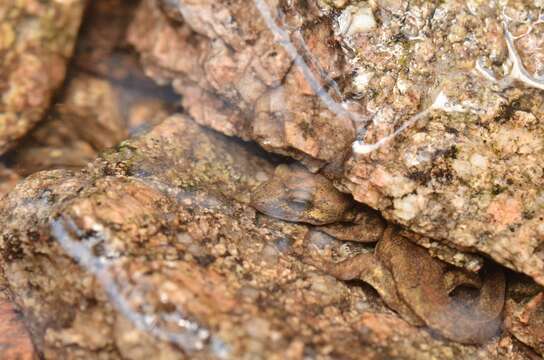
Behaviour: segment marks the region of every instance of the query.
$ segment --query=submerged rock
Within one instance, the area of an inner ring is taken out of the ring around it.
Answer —
[[[5,160],[19,175],[26,176],[41,170],[64,169],[79,169],[95,159],[100,152],[115,146],[128,137],[151,127],[159,122],[172,112],[174,107],[169,101],[176,101],[177,97],[172,92],[158,86],[151,80],[146,77],[138,63],[138,58],[135,53],[128,50],[124,35],[129,21],[137,5],[137,1],[101,0],[91,2],[87,8],[72,61],[72,66],[61,93],[56,98],[44,120],[37,126],[10,152],[5,155]]]

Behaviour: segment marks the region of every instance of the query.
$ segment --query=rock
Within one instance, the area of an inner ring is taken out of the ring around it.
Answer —
[[[158,86],[146,77],[139,65],[136,53],[128,51],[124,38],[125,31],[136,5],[134,1],[102,0],[92,2],[88,7],[77,44],[71,70],[61,95],[56,99],[45,120],[26,136],[19,146],[6,155],[6,162],[20,175],[26,176],[38,171],[56,169],[78,169],[95,159],[98,153],[115,146],[128,137],[153,126],[174,110],[168,101],[177,98],[169,91]]]
[[[172,97],[169,92],[156,86],[151,80],[146,79],[138,64],[136,55],[120,48],[119,44],[123,41],[125,24],[121,21],[103,21],[112,17],[107,14],[117,4],[117,16],[127,22],[136,3],[110,1],[92,1],[89,6],[67,82],[43,121],[33,129],[12,149],[0,159],[0,198],[4,197],[16,184],[20,178],[41,170],[56,169],[79,169],[96,158],[98,153],[116,145],[131,134],[136,134],[165,118],[170,109],[164,100]],[[34,358],[31,340],[23,325],[23,318],[15,311],[15,306],[7,293],[0,305],[4,310],[0,315],[0,358],[17,358],[15,351],[19,352],[22,358]],[[70,337],[70,333],[62,333],[57,337],[54,331],[50,341],[60,345]],[[110,35],[101,42],[96,40],[97,30],[103,36]],[[146,335],[132,330],[131,335],[139,334],[138,339],[143,341]],[[101,24],[93,24],[98,18],[103,20]],[[59,357],[66,358],[65,354],[56,353]],[[121,58],[124,63],[122,67],[119,63]],[[50,5],[50,11],[57,11]],[[121,340],[129,344],[129,339]]]
[[[76,69],[101,77],[116,80],[121,82],[135,76],[144,82],[145,76],[138,71],[138,59],[130,49],[125,38],[128,24],[134,16],[134,12],[139,2],[138,0],[97,0],[89,3],[80,31],[74,54],[73,64]]]
[[[7,162],[19,175],[26,176],[41,170],[61,169],[79,169],[96,158],[99,153],[118,144],[129,137],[130,133],[136,134],[165,118],[171,109],[161,96],[156,97],[150,94],[143,94],[105,79],[78,72],[67,84],[64,94],[53,107],[46,119],[33,130],[20,144],[5,156]]]
[[[0,294],[0,330],[2,333],[2,337],[0,340],[0,357],[3,359],[12,359],[31,360],[36,358],[36,354],[33,347],[31,339],[26,329],[22,320],[16,310],[9,301],[4,296]]]
[[[357,2],[306,1],[286,4],[264,1],[164,1],[162,9],[152,1],[142,2],[127,37],[141,54],[147,73],[160,83],[171,83],[183,97],[184,106],[196,121],[226,134],[256,141],[266,150],[295,157],[313,171],[322,170],[340,190],[352,193],[355,199],[381,211],[387,219],[421,235],[461,250],[484,253],[503,265],[526,274],[544,285],[542,210],[542,125],[543,112],[542,53],[542,10],[537,3],[514,1],[503,4],[455,1],[414,4],[407,2],[376,1],[363,6]]]
[[[91,76],[79,75],[70,81],[60,102],[42,123],[25,138],[24,142],[7,156],[15,171],[21,175],[26,176],[38,171],[60,168],[77,169],[82,167],[96,158],[98,151],[114,146],[126,138],[128,134],[122,114],[122,106],[119,91],[106,81]]]
[[[160,83],[171,82],[176,90],[184,95],[183,105],[198,122],[227,134],[255,140],[266,149],[283,154],[289,154],[314,166],[330,160],[350,147],[355,137],[355,130],[349,118],[337,116],[315,97],[285,51],[267,28],[255,6],[244,1],[238,1],[229,3],[206,1],[187,5],[174,1],[169,7],[180,14],[191,14],[189,23],[171,24],[153,1],[144,1],[137,12],[128,34],[129,41],[141,53],[146,72]],[[304,34],[313,50],[321,51],[326,64],[322,64],[324,69],[340,75],[337,64],[341,60],[334,48],[325,45],[334,35],[326,23],[316,21],[315,25],[308,23]],[[319,12],[315,6],[308,9],[308,17],[313,19]]]
[[[72,53],[85,2],[84,0],[64,1],[48,0],[44,1],[24,0],[22,1],[3,1],[0,5],[0,51],[3,60],[0,66],[0,154],[5,152],[14,145],[16,141],[27,133],[41,119],[49,105],[54,93],[63,82],[66,70],[66,64]]]
[[[19,176],[15,172],[10,169],[6,167],[0,162],[0,200],[9,193],[19,180]]]
[[[386,308],[372,291],[357,285],[347,285],[300,261],[305,252],[309,226],[283,222],[257,214],[249,205],[249,193],[273,172],[274,164],[246,146],[199,127],[185,116],[173,116],[139,138],[127,141],[114,152],[106,153],[83,171],[56,170],[32,175],[17,186],[0,205],[0,253],[9,288],[17,305],[23,312],[37,347],[46,359],[78,357],[82,358],[133,359],[160,355],[170,359],[248,358],[359,358],[378,359],[402,356],[409,359],[459,359],[490,358],[521,359],[531,353],[506,333],[481,348],[436,339],[425,330],[410,325]]]
[[[23,318],[18,310],[14,306],[9,297],[8,287],[2,270],[0,270],[0,335],[0,357],[3,359],[13,359],[30,360],[36,358],[36,353],[30,335],[25,326]],[[0,192],[0,198],[3,196]]]
[[[128,135],[161,120],[169,110],[163,100],[178,101],[166,90],[157,88],[142,76],[123,40],[124,27],[132,14],[133,1],[106,0],[91,2],[69,82],[47,121],[37,127],[6,160],[25,175],[39,169],[64,168],[30,175],[0,202],[0,269],[4,272],[9,311],[0,314],[0,327],[15,305],[23,314],[38,356],[46,359],[73,358],[134,359],[287,358],[525,359],[538,356],[526,346],[539,350],[539,320],[534,292],[509,291],[506,330],[479,347],[449,342],[434,332],[465,342],[487,341],[499,328],[501,298],[489,299],[489,288],[482,285],[483,301],[471,305],[473,292],[452,290],[455,280],[478,287],[474,272],[482,266],[482,258],[465,255],[459,259],[457,249],[476,250],[451,242],[437,245],[437,240],[407,230],[403,233],[430,249],[434,256],[474,271],[469,273],[438,261],[413,244],[402,250],[418,256],[395,255],[390,268],[398,293],[431,328],[414,327],[388,308],[372,289],[357,281],[341,282],[323,271],[322,261],[340,261],[370,253],[370,244],[337,241],[323,232],[341,237],[356,230],[335,224],[322,228],[280,221],[255,212],[250,203],[250,195],[270,178],[279,160],[249,144],[243,144],[199,127],[186,115],[174,115],[150,131],[103,152]],[[269,151],[290,155],[329,179],[342,191],[351,192],[354,184],[349,175],[365,144],[355,142],[356,157],[350,151],[353,140],[369,135],[349,114],[367,100],[365,91],[375,89],[377,79],[384,90],[396,79],[382,75],[391,69],[358,68],[347,47],[365,47],[368,37],[380,30],[389,37],[387,19],[412,10],[400,2],[317,1],[286,3],[272,9],[286,12],[281,24],[295,30],[291,37],[299,51],[304,46],[322,59],[303,58],[317,76],[315,84],[309,84],[279,37],[268,30],[266,1],[143,1],[128,35],[141,53],[147,72],[163,85],[171,83],[183,97],[184,107],[198,122],[230,135],[257,141]],[[376,178],[391,193],[385,208],[398,204],[399,218],[408,219],[426,204],[414,179],[387,173],[378,160]],[[449,303],[458,299],[469,301],[466,308],[493,324],[484,334],[466,334],[421,301],[421,295],[432,290],[432,302],[448,311],[461,309]],[[509,74],[500,74],[495,63],[478,62],[479,71],[501,91],[518,81],[534,87],[530,73],[539,72],[539,56],[528,40],[520,57],[532,56],[525,73],[515,61]],[[375,214],[361,224],[362,239],[375,241],[383,235],[384,220]],[[519,208],[515,201],[505,198],[491,210],[500,221],[516,221]],[[464,12],[461,21],[437,32],[453,44],[464,40],[466,35]],[[449,102],[451,95],[439,93],[428,116],[433,120],[439,104],[446,113],[457,112],[461,105]],[[395,86],[407,96],[396,103],[397,108],[419,101],[410,90],[410,82],[402,80]],[[482,171],[490,167],[488,156],[476,152],[466,162]],[[18,335],[14,339],[31,355],[33,350],[25,328],[16,323]],[[17,176],[0,168],[0,194],[14,185]],[[434,66],[429,43],[423,41],[421,57]],[[478,14],[487,6],[468,2],[470,12]],[[443,3],[447,13],[457,11],[458,2]],[[464,162],[455,167],[466,176],[472,170]],[[527,124],[539,119],[526,111],[521,116]],[[419,26],[417,12],[406,23],[406,27]],[[527,39],[539,34],[538,29],[528,31],[516,45]],[[328,91],[332,104],[315,96],[316,82],[322,99]],[[522,281],[509,279],[507,289],[517,289]],[[345,32],[338,27],[336,15],[344,16]],[[501,294],[505,286],[483,280]],[[386,92],[376,104],[390,104]],[[510,20],[523,15],[507,10]],[[442,10],[437,8],[438,25],[442,25]],[[51,155],[60,149],[63,154],[54,161]],[[432,262],[436,272],[424,274]],[[426,179],[426,174],[417,173],[415,179]],[[341,108],[330,106],[345,101]],[[84,164],[98,155],[85,169]]]
[[[458,129],[447,135],[443,132],[453,121],[452,117],[437,114],[431,117],[425,129],[409,129],[397,140],[393,140],[372,154],[355,156],[347,162],[345,184],[353,193],[356,200],[364,202],[380,210],[387,219],[399,223],[420,234],[466,249],[479,251],[488,255],[498,262],[515,270],[526,273],[542,284],[544,280],[544,264],[540,249],[544,238],[540,234],[540,220],[539,200],[541,184],[539,176],[526,175],[539,169],[534,161],[538,158],[538,152],[528,155],[519,153],[506,156],[499,151],[494,151],[495,143],[505,141],[506,133],[518,133],[528,141],[538,141],[540,129],[529,130],[512,118],[500,123],[495,120],[484,126],[479,126],[468,117],[463,120],[455,117],[454,126]],[[407,166],[398,161],[401,157],[432,149],[434,160],[421,165],[421,171]],[[529,91],[519,100],[537,112],[537,102],[543,95]],[[414,189],[411,193],[397,194],[392,192],[400,182],[409,181],[414,178]],[[478,152],[486,153],[484,162],[484,156],[476,158],[473,154]],[[487,164],[483,170],[472,163]],[[443,143],[446,137],[451,137],[448,144]]]
[[[84,22],[82,25],[73,60],[73,73],[77,76],[90,74],[95,77],[107,81],[117,96],[118,110],[113,110],[121,113],[126,133],[131,136],[150,128],[175,111],[179,96],[168,87],[157,86],[155,82],[146,76],[139,62],[138,54],[129,46],[126,40],[126,31],[140,0],[97,0],[89,4]]]

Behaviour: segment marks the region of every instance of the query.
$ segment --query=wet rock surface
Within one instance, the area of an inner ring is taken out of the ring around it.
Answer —
[[[8,150],[40,120],[49,106],[54,93],[61,85],[65,75],[67,63],[73,51],[76,35],[80,24],[85,1],[81,0],[71,1],[59,1],[51,0],[45,1],[25,0],[23,1],[3,1],[0,5],[0,56],[2,60],[0,64],[0,155]]]
[[[414,359],[449,358],[499,358],[524,359],[531,352],[505,332],[482,347],[465,346],[433,336],[426,330],[410,325],[384,306],[373,291],[359,285],[349,286],[301,260],[306,252],[306,240],[311,229],[302,224],[286,223],[258,214],[249,205],[249,192],[273,174],[274,163],[259,157],[253,150],[199,127],[184,116],[173,116],[139,139],[127,141],[117,151],[105,155],[80,173],[59,170],[31,175],[11,193],[0,209],[2,224],[1,248],[5,275],[16,304],[22,309],[38,348],[48,358],[92,357],[134,359],[158,353],[167,358],[304,358],[385,358],[398,357]]]
[[[101,0],[89,3],[68,78],[46,117],[12,150],[0,158],[0,330],[0,358],[217,359],[536,359],[543,354],[543,289],[534,280],[507,270],[488,258],[540,280],[539,191],[540,120],[542,116],[542,58],[543,4],[514,1],[495,3],[448,1],[439,3],[374,1],[253,1]],[[7,7],[21,6],[33,14],[23,30],[48,6],[56,17],[60,6],[78,6],[79,2],[22,2]],[[245,143],[201,127],[196,123],[259,144]],[[138,50],[146,75],[141,70],[129,42]],[[165,119],[177,109],[186,113]],[[300,163],[270,153],[289,155]]]
[[[183,94],[183,105],[198,122],[227,134],[255,140],[266,149],[292,156],[314,166],[332,159],[347,148],[355,138],[355,130],[349,118],[340,116],[332,112],[316,98],[272,32],[268,30],[253,2],[237,1],[228,3],[207,1],[191,3],[177,2],[163,2],[167,14],[174,14],[173,25],[155,1],[144,1],[137,12],[128,34],[128,39],[141,55],[147,73],[161,83],[170,82],[176,90]],[[313,37],[313,42],[307,41],[318,47],[328,65],[327,70],[338,75],[340,58],[328,44],[333,36],[326,23],[315,21],[319,13],[317,7],[309,5],[304,21],[308,28],[304,35]],[[190,14],[190,21],[186,22],[183,13]],[[180,53],[189,54],[180,58]]]
[[[44,121],[26,137],[21,144],[6,156],[8,162],[18,174],[26,176],[38,171],[62,168],[77,169],[82,167],[96,158],[98,151],[114,146],[126,138],[128,134],[121,113],[121,105],[119,94],[111,84],[106,81],[88,76],[80,75],[70,81],[66,89],[66,94],[52,110]]]
[[[540,2],[511,1],[496,3],[449,1],[438,3],[378,2],[333,2],[207,1],[191,2],[175,1],[142,2],[127,37],[140,53],[146,72],[160,83],[171,83],[183,96],[183,104],[196,121],[229,135],[255,140],[267,150],[292,156],[314,171],[320,169],[340,190],[352,193],[355,199],[380,211],[388,219],[418,233],[464,251],[483,252],[502,264],[531,276],[544,285],[541,222],[542,154],[543,55],[541,41],[544,30],[544,10]]]

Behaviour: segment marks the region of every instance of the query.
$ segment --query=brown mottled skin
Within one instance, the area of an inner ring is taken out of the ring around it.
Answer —
[[[324,270],[337,278],[345,281],[359,279],[369,284],[376,290],[387,305],[398,313],[407,321],[413,325],[420,326],[425,324],[421,320],[400,297],[395,285],[392,273],[373,253],[362,253],[339,263],[327,263]]]
[[[502,270],[494,266],[487,266],[478,274],[455,267],[432,257],[426,250],[401,237],[392,226],[384,231],[381,227],[378,238],[373,241],[379,240],[374,254],[364,253],[338,263],[328,263],[321,267],[330,274],[342,280],[360,279],[375,288],[388,306],[399,313],[405,320],[414,325],[426,325],[446,338],[462,343],[483,343],[498,333],[500,329],[505,290],[505,279]],[[276,168],[274,177],[259,186],[252,195],[252,204],[258,210],[268,215],[288,221],[309,223],[316,225],[329,225],[320,229],[334,236],[329,230],[333,225],[339,234],[344,226],[344,234],[357,225],[333,224],[340,222],[365,222],[363,214],[356,217],[352,200],[340,192],[325,178],[318,174],[312,174],[300,167],[281,165]],[[372,226],[366,221],[366,233]],[[351,233],[347,238],[357,236]],[[340,236],[341,241],[347,239]]]
[[[392,272],[399,295],[420,318],[430,327],[445,337],[461,343],[483,343],[499,333],[505,294],[505,279],[503,271],[499,268],[491,265],[484,268],[479,277],[472,273],[451,266],[430,256],[426,251],[395,233],[390,227],[385,233],[383,239],[378,243],[375,252],[380,261]]]
[[[486,266],[480,275],[454,267],[432,257],[422,248],[401,237],[390,227],[385,232],[383,238],[378,243],[374,254],[364,253],[336,264],[332,263],[327,264],[324,270],[342,280],[360,279],[375,288],[387,305],[401,315],[405,320],[414,325],[426,325],[446,338],[462,343],[483,343],[499,333],[505,293],[505,279],[502,270],[493,266]]]
[[[314,175],[303,168],[298,166],[279,165],[276,169],[272,178],[257,188],[252,195],[252,205],[261,212],[274,217],[288,221],[309,223],[315,225],[323,225],[335,223],[341,221],[350,221],[354,219],[354,215],[352,211],[352,203],[347,195],[343,194],[336,190],[329,180],[318,174]]]
[[[384,221],[376,214],[368,209],[358,208],[351,197],[338,191],[328,179],[321,175],[311,173],[303,167],[296,165],[279,165],[275,170],[273,177],[256,188],[253,192],[251,198],[251,203],[254,208],[267,215],[291,222],[301,222],[319,226],[320,230],[340,240],[363,242],[376,242],[381,238],[385,225]]]
[[[513,298],[509,298],[505,307],[505,328],[519,340],[532,348],[538,353],[544,356],[544,294],[539,287],[536,294],[528,295],[536,289],[533,284],[525,289],[527,296],[517,301]]]

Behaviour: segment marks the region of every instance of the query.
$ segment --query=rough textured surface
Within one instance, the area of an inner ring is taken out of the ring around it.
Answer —
[[[89,4],[75,54],[64,86],[42,122],[33,129],[1,159],[8,166],[0,165],[0,198],[4,197],[15,185],[19,178],[45,169],[80,169],[95,158],[99,152],[116,145],[130,134],[138,133],[165,118],[171,107],[164,101],[172,96],[145,77],[138,64],[136,55],[124,49],[124,29],[137,2],[107,0],[103,1],[93,1]],[[20,329],[24,329],[20,313],[14,311],[14,304],[7,295],[2,298],[0,320],[0,350],[9,352],[0,354],[1,359],[16,359],[15,351],[19,352],[24,359],[32,357],[32,346],[28,346],[30,337]],[[55,10],[50,6],[51,15],[55,14]],[[146,339],[144,334],[137,339]]]
[[[504,95],[507,103],[521,98],[519,105],[501,110],[504,118],[521,112],[538,114],[538,91],[524,91],[521,85],[539,89],[541,22],[538,11],[525,12],[520,2],[509,2],[502,13],[484,3],[449,1],[435,5],[426,3],[333,1],[269,2],[272,18],[266,24],[266,1],[144,1],[128,36],[140,51],[148,73],[163,83],[171,83],[183,96],[185,108],[197,121],[231,135],[256,140],[268,150],[292,156],[322,174],[316,176],[296,166],[275,165],[286,161],[196,126],[187,116],[173,116],[147,134],[120,144],[80,171],[58,170],[38,173],[26,179],[0,204],[0,268],[6,273],[6,294],[22,311],[41,357],[117,359],[181,358],[374,359],[532,359],[542,352],[542,287],[507,272],[506,311],[502,313],[504,278],[492,265],[420,234],[388,228],[380,217],[334,189],[327,177],[342,191],[353,191],[359,184],[351,177],[356,168],[375,170],[390,162],[389,171],[402,169],[405,154],[393,151],[397,159],[382,158],[378,150],[365,159],[367,147],[357,141],[354,155],[349,151],[355,138],[377,141],[416,113],[418,131],[442,117],[465,124],[467,112],[480,117],[478,124],[494,131],[484,120],[495,116],[487,102]],[[47,168],[79,168],[101,150],[165,115],[163,100],[178,100],[152,85],[140,73],[124,43],[124,30],[136,1],[92,1],[70,80],[47,122],[37,128],[9,159],[24,174]],[[377,184],[402,199],[412,184],[400,175],[391,178],[382,172]],[[416,194],[429,183],[443,192],[459,190],[453,186],[436,187],[435,177],[449,179],[449,174],[414,172],[407,177],[417,183]],[[34,351],[20,322],[6,324],[20,333],[8,341],[28,355]],[[304,54],[295,65],[275,22],[288,27],[292,42]],[[429,43],[456,51],[454,56],[418,58],[429,51]],[[4,169],[0,170],[0,197],[13,186],[17,178]],[[492,91],[464,75],[475,55],[474,71],[490,83]],[[428,248],[432,255],[471,270],[467,272],[435,259],[400,235]],[[400,222],[384,189],[382,212]],[[493,21],[503,16],[517,39],[502,33]],[[303,59],[317,78],[312,85],[300,68]],[[0,320],[13,313],[13,305],[4,305],[0,295]],[[450,90],[470,86],[471,102]],[[286,223],[255,212],[253,205],[270,215],[301,223]],[[458,159],[456,149],[430,157]],[[503,48],[490,40],[496,35],[510,39]],[[463,132],[475,151],[485,146]],[[511,56],[514,42],[524,64]],[[449,342],[447,338],[466,343],[485,343],[478,347]],[[0,337],[0,356],[5,349],[6,337]],[[427,159],[418,152],[410,164]],[[499,66],[510,55],[512,66]],[[409,141],[400,136],[387,144]],[[486,160],[476,156],[474,163],[481,166]],[[464,250],[482,249],[457,243]],[[379,241],[375,251],[368,242]],[[368,127],[364,118],[375,120]]]
[[[137,54],[127,43],[125,33],[140,0],[97,0],[89,4],[81,30],[72,64],[73,76],[90,75],[108,81],[116,94],[124,124],[129,134],[133,135],[151,127],[162,119],[165,112],[171,113],[178,107],[179,97],[170,88],[157,86],[155,82],[145,76],[139,63]]]
[[[15,141],[27,133],[43,116],[55,91],[62,83],[66,70],[66,64],[72,53],[85,2],[84,0],[64,1],[49,0],[43,1],[24,0],[20,1],[2,1],[0,7],[0,155],[14,145]]]
[[[544,115],[542,86],[522,78],[507,84],[490,79],[485,69],[491,68],[490,63],[512,64],[503,68],[501,78],[515,77],[518,51],[507,46],[511,31],[520,36],[519,44],[543,32],[538,6],[512,2],[503,8],[483,4],[470,11],[470,6],[451,1],[429,11],[434,11],[433,23],[421,25],[416,34],[424,40],[414,42],[412,51],[401,52],[407,72],[401,72],[403,61],[393,59],[387,65],[399,76],[390,84],[389,100],[382,99],[363,140],[371,145],[410,121],[417,120],[407,129],[375,151],[355,153],[346,163],[344,184],[358,200],[380,210],[386,217],[424,235],[488,254],[500,263],[528,274],[540,283],[544,282],[543,234],[541,226],[543,213],[541,198],[542,180],[540,162],[543,154],[541,120]],[[376,45],[365,46],[360,38],[352,39],[356,48],[372,53],[380,40],[380,36],[369,34],[365,37]],[[428,58],[423,58],[425,42],[434,45],[461,51],[446,51],[447,56],[428,50]],[[420,89],[423,75],[434,81],[433,92],[427,94]],[[396,108],[396,100],[403,101],[411,98],[418,99],[411,107]],[[536,80],[542,68],[526,69]],[[521,23],[528,29],[534,24],[534,30],[524,36]],[[383,70],[377,74],[383,82],[386,76]],[[468,38],[469,28],[479,28]],[[482,14],[494,15],[483,20]],[[376,60],[365,66],[376,66]],[[444,74],[444,67],[451,70]]]
[[[258,141],[265,149],[294,156],[310,165],[322,164],[324,160],[330,160],[347,149],[355,138],[355,130],[349,118],[337,116],[325,107],[306,85],[302,76],[261,19],[259,13],[252,2],[242,1],[227,2],[205,1],[187,4],[174,1],[164,3],[181,17],[180,11],[190,14],[188,26],[184,22],[173,24],[167,20],[154,1],[144,1],[137,13],[128,34],[129,40],[141,54],[147,73],[162,83],[171,82],[176,90],[183,94],[183,105],[198,122],[227,134]],[[323,57],[327,63],[326,70],[337,74],[337,62],[341,60],[334,50],[326,46],[333,35],[326,23],[316,21],[313,27],[311,22],[317,15],[317,8],[313,5],[307,12],[305,36],[312,37],[306,41],[324,53]]]
[[[544,11],[542,2],[513,1],[494,3],[473,1],[419,2],[397,1],[343,2],[205,1],[191,2],[162,0],[162,10],[152,1],[143,1],[127,37],[140,53],[147,73],[161,83],[170,82],[183,96],[183,103],[195,120],[229,135],[255,140],[268,150],[292,156],[314,170],[321,169],[341,190],[352,193],[355,199],[381,211],[387,219],[404,225],[410,230],[464,250],[483,252],[504,265],[527,274],[544,285],[542,181],[542,120],[544,116],[543,53]]]
[[[285,223],[258,214],[248,205],[250,192],[273,173],[274,164],[257,156],[256,152],[199,127],[182,116],[174,116],[165,121],[148,134],[126,142],[115,152],[109,153],[82,172],[56,171],[38,173],[28,178],[14,190],[0,206],[1,230],[0,245],[7,281],[18,306],[23,310],[38,348],[48,358],[68,358],[139,359],[151,356],[167,358],[214,358],[248,359],[257,357],[282,359],[323,358],[485,359],[490,358],[525,359],[532,353],[506,333],[480,348],[447,342],[407,323],[385,307],[372,291],[357,284],[347,285],[300,261],[306,254],[311,229],[304,225]],[[163,343],[151,334],[170,340]]]
[[[136,58],[126,42],[126,29],[140,0],[95,0],[88,4],[76,46],[73,64],[78,70],[87,72],[97,76],[116,80],[121,82],[132,76],[142,79],[145,77],[141,74],[135,74],[135,69],[139,69]]]

